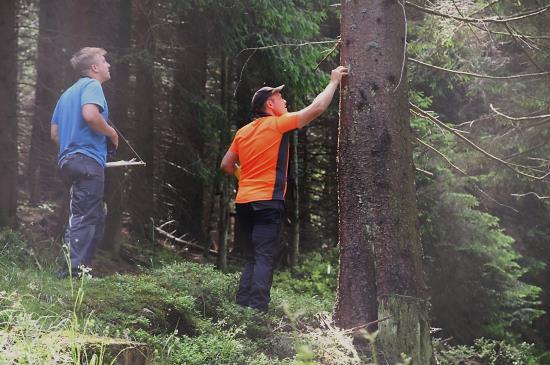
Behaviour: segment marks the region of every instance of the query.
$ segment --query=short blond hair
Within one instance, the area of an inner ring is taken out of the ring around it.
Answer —
[[[103,56],[107,53],[104,48],[90,47],[84,47],[74,54],[70,60],[71,65],[75,71],[81,75],[86,75],[91,68],[92,65],[99,61],[99,57]]]

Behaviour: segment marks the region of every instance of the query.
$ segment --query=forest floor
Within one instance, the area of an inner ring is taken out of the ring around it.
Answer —
[[[336,270],[327,270],[327,263],[334,265],[335,255],[330,259],[317,253],[307,256],[292,274],[287,271],[276,273],[269,312],[264,314],[234,305],[239,267],[235,266],[227,273],[220,272],[206,259],[199,259],[165,243],[156,245],[135,243],[126,235],[119,257],[115,259],[101,250],[92,265],[92,276],[69,279],[57,279],[56,272],[64,260],[54,205],[43,204],[39,206],[22,205],[19,209],[19,231],[4,230],[0,232],[0,364],[139,364],[132,356],[148,356],[150,364],[231,365],[344,365],[375,364],[369,356],[370,346],[356,347],[353,337],[336,328],[330,316],[335,297]],[[441,342],[434,340],[438,362],[442,365],[465,363],[474,365],[489,364],[483,356],[502,355],[504,348],[510,363],[534,365],[538,362],[523,361],[532,353],[528,347],[516,349],[499,342],[483,341],[473,347],[444,348]]]

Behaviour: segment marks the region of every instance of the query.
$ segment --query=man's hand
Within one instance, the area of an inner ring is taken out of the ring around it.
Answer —
[[[338,83],[340,83],[342,78],[344,75],[348,75],[348,68],[347,68],[343,66],[338,66],[337,68],[332,70],[331,75],[331,81]]]
[[[118,148],[119,141],[119,137],[115,129],[111,127],[110,126],[111,132],[111,133],[108,137],[112,145],[114,146],[115,150]]]

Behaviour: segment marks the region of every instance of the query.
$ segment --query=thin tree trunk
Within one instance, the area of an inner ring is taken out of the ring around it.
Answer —
[[[0,227],[7,226],[15,227],[16,223],[18,158],[17,145],[17,122],[16,118],[17,102],[17,91],[16,87],[17,69],[16,52],[17,44],[16,21],[16,0],[7,0],[0,2],[0,53],[3,57],[0,57],[0,171],[2,171],[2,178],[0,178]]]
[[[293,268],[297,266],[299,260],[300,244],[300,220],[299,177],[298,154],[298,131],[292,132],[292,157],[293,181],[291,186],[293,199],[292,214],[292,236],[291,243],[290,266]]]
[[[115,53],[110,57],[113,70],[112,84],[114,89],[109,100],[111,107],[111,120],[121,130],[126,131],[128,123],[129,93],[129,63],[127,55],[130,46],[132,17],[131,0],[120,0],[118,7],[118,17],[117,38],[115,44]],[[105,194],[107,205],[107,211],[105,231],[104,237],[100,247],[108,250],[117,255],[120,251],[120,236],[122,224],[124,184],[125,169],[120,168],[106,170]],[[116,157],[123,158],[131,156],[129,150],[122,140]]]
[[[379,348],[391,364],[397,362],[402,352],[413,358],[413,364],[425,365],[430,363],[431,353],[425,296],[425,286],[422,268],[422,251],[417,226],[417,216],[410,126],[408,120],[407,81],[405,73],[403,49],[405,26],[402,7],[399,2],[388,3],[382,0],[368,1],[342,2],[342,35],[341,64],[349,66],[350,72],[341,94],[341,119],[339,139],[339,156],[340,268],[335,318],[340,327],[353,327],[387,316],[392,318],[380,323],[378,340]]]
[[[229,186],[230,182],[228,177],[218,171],[218,176],[220,176],[219,193],[219,208],[220,210],[218,220],[218,255],[217,266],[222,272],[227,270],[228,239],[229,225]],[[230,133],[228,91],[229,80],[232,80],[228,76],[230,72],[228,65],[228,57],[224,54],[221,55],[221,68],[220,83],[221,87],[220,94],[220,104],[224,112],[224,116],[221,127],[218,158],[216,164],[220,161],[230,138]]]
[[[131,170],[131,182],[130,195],[132,199],[128,201],[128,207],[131,215],[133,231],[139,237],[143,238],[147,237],[147,228],[154,211],[153,174],[153,162],[154,128],[153,124],[155,104],[154,95],[155,84],[153,73],[155,48],[154,39],[150,25],[156,3],[149,0],[141,0],[134,3],[135,35],[136,49],[142,51],[136,58],[136,73],[135,100],[134,108],[135,112],[135,122],[133,130],[132,140],[134,147],[140,156],[147,163],[147,167],[139,167]]]
[[[167,180],[177,191],[176,199],[182,199],[176,206],[175,217],[180,228],[193,239],[202,243],[206,241],[205,223],[206,208],[211,200],[207,193],[212,185],[208,181],[204,181],[202,170],[206,167],[203,161],[205,145],[203,123],[200,116],[200,109],[205,93],[207,73],[207,36],[206,17],[197,7],[181,15],[181,20],[177,30],[178,45],[183,50],[177,54],[177,69],[175,73],[172,97],[172,127],[175,132],[176,137],[169,155],[170,162],[177,164],[182,168],[171,168],[168,173]]]
[[[63,87],[62,80],[59,76],[63,74],[64,70],[63,65],[69,62],[62,52],[58,39],[61,31],[61,27],[58,16],[61,10],[58,3],[51,1],[41,1],[39,13],[39,28],[37,58],[37,75],[35,97],[35,106],[32,121],[32,130],[27,173],[29,194],[31,203],[36,203],[41,201],[45,192],[52,189],[55,176],[57,155],[58,151],[50,139],[50,133],[51,117],[58,97]]]

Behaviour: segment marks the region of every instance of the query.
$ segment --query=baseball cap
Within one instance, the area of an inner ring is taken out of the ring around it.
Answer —
[[[252,99],[251,103],[251,107],[253,112],[259,112],[263,108],[264,104],[269,97],[274,94],[281,91],[285,85],[282,85],[274,88],[266,86],[261,88],[257,90]]]

